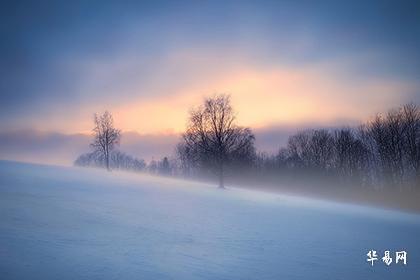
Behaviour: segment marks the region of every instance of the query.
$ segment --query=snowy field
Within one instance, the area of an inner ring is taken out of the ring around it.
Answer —
[[[0,279],[224,279],[228,280],[247,279],[420,279],[420,216],[371,208],[333,203],[232,188],[220,190],[211,185],[132,174],[86,169],[34,165],[0,161]],[[407,250],[407,266],[393,262],[388,268],[380,259],[372,267],[366,260],[369,249],[376,249],[381,259],[384,250]]]

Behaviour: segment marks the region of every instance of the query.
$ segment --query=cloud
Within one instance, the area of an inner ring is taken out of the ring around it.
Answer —
[[[20,130],[16,131],[2,131],[0,134],[0,158],[4,159],[28,162],[52,164],[70,165],[74,161],[76,157],[88,148],[89,142],[89,136],[82,134],[66,134],[50,132],[44,132],[33,130]]]
[[[73,1],[65,2],[28,4],[11,3],[2,9],[0,60],[4,63],[0,74],[0,130],[6,130],[31,128],[64,133],[90,132],[92,113],[111,110],[120,129],[152,134],[171,131],[176,133],[183,130],[189,108],[200,103],[203,97],[219,92],[231,93],[240,124],[256,127],[304,123],[311,120],[330,122],[340,118],[351,119],[364,119],[372,114],[409,101],[420,102],[418,79],[420,38],[419,34],[418,3],[411,1],[391,5],[387,1],[336,3],[328,1],[314,4],[310,1],[302,3],[270,1],[261,2],[247,1],[212,1],[204,3],[192,1],[148,3],[110,1],[106,3]]]
[[[33,130],[21,130],[17,131],[4,131],[0,133],[0,159],[49,164],[72,165],[75,159],[81,154],[90,151],[89,143],[92,137],[88,134],[67,134],[51,132],[45,132]],[[119,149],[129,154],[148,161],[154,158],[159,159],[165,155],[173,155],[175,146],[179,139],[179,135],[173,134],[141,135],[135,132],[124,132],[122,136],[121,144]]]
[[[155,133],[163,131],[168,131],[180,132],[184,130],[190,108],[201,104],[204,98],[217,93],[229,93],[232,97],[232,102],[237,114],[238,121],[241,125],[250,126],[255,128],[276,125],[298,125],[312,121],[330,123],[340,119],[364,120],[378,112],[386,111],[391,107],[418,99],[417,91],[419,87],[416,83],[382,78],[358,79],[357,82],[341,73],[336,69],[344,66],[322,64],[304,68],[287,66],[266,68],[262,69],[254,66],[250,63],[236,63],[227,67],[213,68],[211,63],[202,63],[209,66],[206,75],[201,75],[199,66],[195,73],[198,77],[193,77],[185,84],[178,86],[173,86],[169,94],[162,93],[155,96],[146,98],[140,96],[125,104],[115,106],[111,109],[114,113],[118,125],[124,129]],[[184,67],[188,66],[188,60],[184,60]],[[196,65],[193,61],[191,69],[195,69]],[[209,54],[205,56],[210,60],[212,56]]]

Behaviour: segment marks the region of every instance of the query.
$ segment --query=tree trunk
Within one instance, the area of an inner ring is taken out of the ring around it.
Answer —
[[[225,189],[224,184],[224,175],[223,162],[222,162],[220,163],[219,164],[219,188]]]
[[[106,148],[106,167],[108,171],[110,171],[109,162],[109,150],[107,145]]]

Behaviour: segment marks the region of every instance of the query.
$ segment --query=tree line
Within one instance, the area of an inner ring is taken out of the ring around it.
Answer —
[[[100,166],[109,169],[125,169],[137,171],[148,171],[155,174],[193,178],[204,178],[217,181],[220,188],[224,188],[226,178],[233,182],[235,178],[258,177],[262,183],[265,178],[288,179],[299,181],[318,179],[362,187],[405,189],[420,188],[420,111],[418,106],[410,104],[391,110],[387,113],[378,115],[358,127],[348,127],[333,129],[307,129],[290,136],[286,145],[273,154],[258,152],[255,147],[255,136],[250,128],[237,125],[234,112],[229,95],[220,94],[205,99],[203,104],[190,111],[187,128],[183,133],[172,157],[165,157],[158,161],[152,160],[147,166],[143,160],[137,159],[115,150],[121,136],[120,131],[114,128],[111,114],[107,112],[103,115],[94,117],[92,152],[81,156],[76,160],[75,164],[85,166]]]

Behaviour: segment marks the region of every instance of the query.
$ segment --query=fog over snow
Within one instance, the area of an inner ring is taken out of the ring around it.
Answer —
[[[69,167],[59,167],[0,161],[0,273],[4,279],[372,279],[420,279],[420,245],[418,241],[420,230],[420,215],[378,209],[233,188],[228,185],[225,191],[208,184],[144,175]],[[366,253],[372,249],[377,250],[380,258],[384,250],[406,250],[408,254],[407,265],[393,263],[388,267],[380,260],[372,267],[366,260]]]

